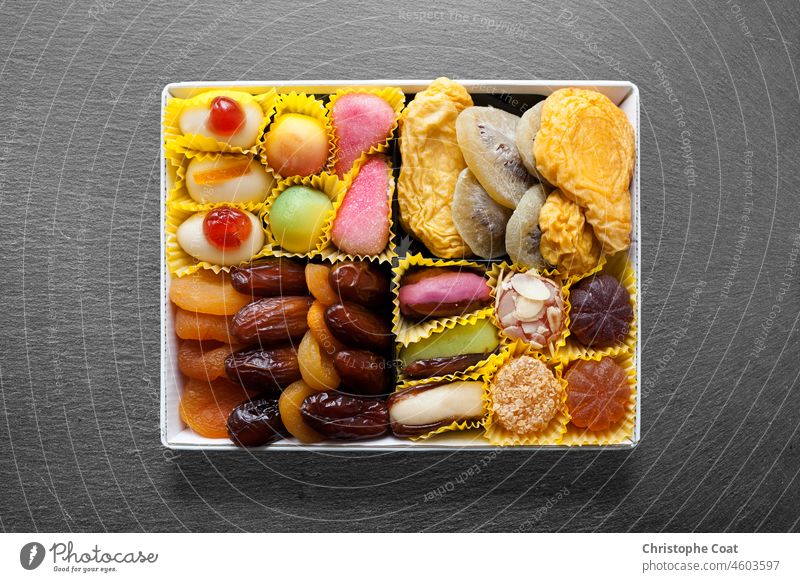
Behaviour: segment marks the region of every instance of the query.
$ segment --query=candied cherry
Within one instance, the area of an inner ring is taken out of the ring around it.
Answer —
[[[220,207],[207,213],[203,221],[203,233],[210,244],[221,250],[235,249],[241,246],[251,233],[252,225],[250,220],[245,213],[237,209],[229,207]]]
[[[208,120],[209,128],[215,133],[222,135],[233,135],[245,124],[245,114],[241,106],[234,100],[228,97],[221,96],[213,99],[211,104],[210,113]]]

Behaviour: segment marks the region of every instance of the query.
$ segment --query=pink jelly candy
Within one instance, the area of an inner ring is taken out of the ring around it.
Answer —
[[[337,174],[341,177],[349,171],[362,153],[384,142],[390,135],[395,119],[395,111],[382,97],[368,93],[347,93],[337,98],[331,111],[332,121],[337,140],[338,152],[335,168]]]
[[[390,234],[389,215],[390,186],[389,177],[389,159],[385,156],[379,154],[370,157],[362,166],[347,192],[334,220],[331,236],[333,243],[344,252],[356,255],[377,255],[387,246]]]

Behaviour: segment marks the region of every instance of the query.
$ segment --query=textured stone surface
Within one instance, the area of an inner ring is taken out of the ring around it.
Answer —
[[[289,10],[248,1],[235,5],[204,0],[145,4],[99,0],[69,3],[5,3],[0,38],[0,242],[3,253],[0,301],[0,529],[85,531],[434,530],[778,530],[800,530],[798,354],[800,214],[798,207],[798,5],[788,0],[754,4],[717,2],[542,2],[524,9],[473,0],[441,1],[424,13],[392,3],[292,2]],[[199,79],[428,78],[440,75],[467,78],[629,78],[641,88],[643,251],[643,442],[632,452],[595,451],[353,455],[173,453],[160,447],[158,433],[159,318],[159,95],[166,82]]]

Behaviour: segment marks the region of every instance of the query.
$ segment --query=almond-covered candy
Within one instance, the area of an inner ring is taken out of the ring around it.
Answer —
[[[533,272],[515,273],[509,271],[500,275],[496,292],[496,316],[507,336],[529,342],[535,349],[542,349],[552,344],[562,335],[565,325],[564,301],[561,288],[554,282]]]

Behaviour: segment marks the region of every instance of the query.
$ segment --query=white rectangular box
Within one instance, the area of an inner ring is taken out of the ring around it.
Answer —
[[[162,126],[161,145],[161,426],[161,441],[165,447],[183,450],[238,450],[228,439],[209,439],[197,435],[183,424],[178,411],[182,379],[177,363],[178,341],[173,328],[175,309],[168,297],[170,278],[166,262],[165,243],[165,214],[166,198],[171,182],[164,154],[164,137]],[[641,327],[640,227],[639,162],[640,151],[639,128],[639,91],[636,85],[623,81],[588,81],[458,80],[472,95],[482,94],[511,98],[515,95],[537,95],[546,96],[559,89],[569,87],[585,87],[604,93],[625,113],[634,129],[636,142],[636,164],[631,186],[633,223],[632,242],[628,253],[635,270],[637,283],[636,320]],[[318,94],[329,94],[341,87],[362,86],[392,86],[401,88],[407,95],[421,91],[430,84],[431,80],[368,80],[357,81],[340,80],[336,81],[304,81],[191,82],[171,83],[162,92],[162,119],[168,97],[188,98],[207,89],[228,88],[259,93],[274,87],[280,93],[295,91]],[[476,432],[466,433],[453,432],[428,441],[401,440],[392,437],[363,441],[334,441],[305,445],[289,439],[260,448],[267,451],[320,449],[366,451],[415,450],[485,450],[494,448]],[[637,336],[634,358],[637,376],[635,429],[633,439],[629,442],[614,445],[573,447],[558,445],[524,446],[508,447],[514,449],[591,449],[630,448],[638,443],[640,436],[641,414],[641,385],[640,342]]]

